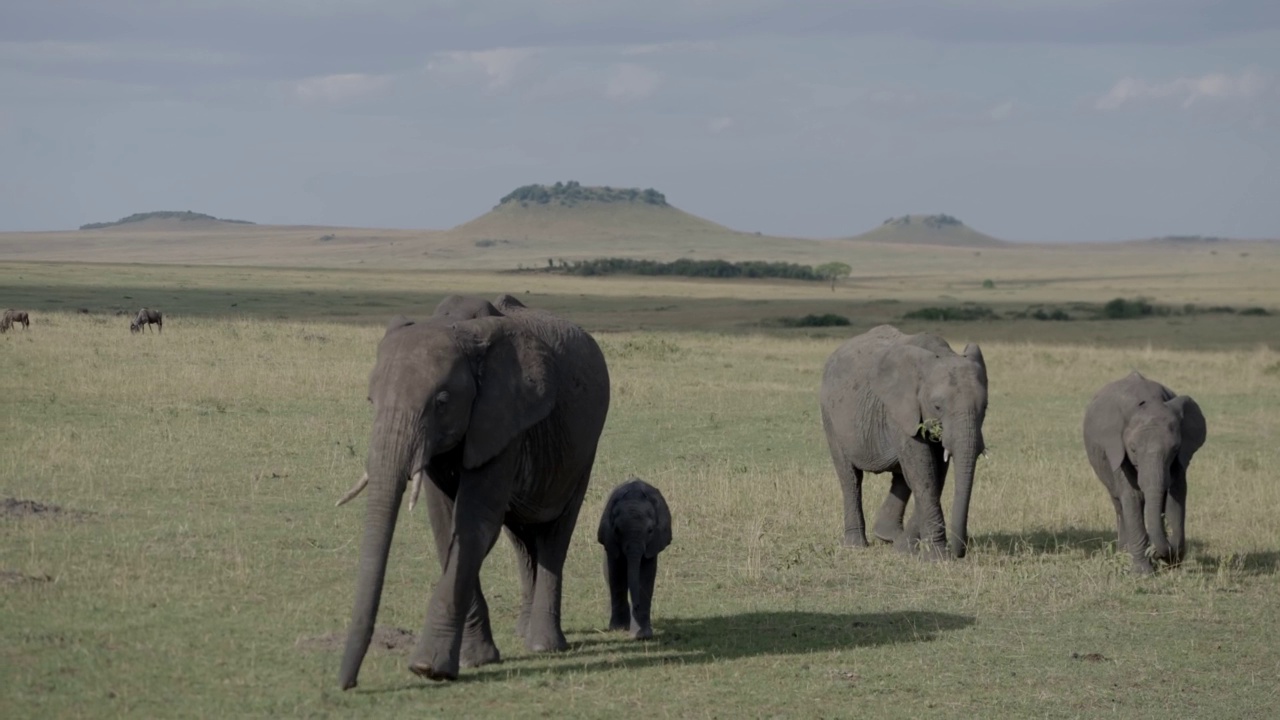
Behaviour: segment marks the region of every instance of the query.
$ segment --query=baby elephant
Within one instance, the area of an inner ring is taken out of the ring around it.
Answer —
[[[1130,552],[1135,573],[1146,574],[1153,572],[1152,559],[1159,559],[1175,566],[1182,561],[1185,550],[1185,515],[1188,464],[1206,439],[1206,421],[1198,405],[1190,396],[1181,395],[1135,372],[1100,389],[1086,408],[1083,426],[1084,443],[1091,466],[1110,494],[1116,514],[1119,547]],[[1170,527],[1166,538],[1165,519]]]
[[[657,570],[657,556],[672,540],[670,511],[661,493],[643,480],[633,477],[613,490],[605,506],[598,529],[598,540],[605,548],[604,574],[610,590],[611,604],[610,630],[629,629],[636,640],[652,638],[650,611]],[[628,590],[632,604],[628,608]]]

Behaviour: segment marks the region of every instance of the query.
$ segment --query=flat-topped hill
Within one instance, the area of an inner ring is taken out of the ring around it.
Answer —
[[[898,244],[933,245],[960,247],[993,247],[1007,245],[1004,241],[977,231],[967,226],[957,218],[944,214],[908,215],[888,219],[880,227],[853,237],[848,240]]]
[[[210,228],[222,225],[250,225],[255,224],[246,220],[222,219],[207,214],[188,211],[154,211],[142,213],[136,213],[115,221],[91,223],[81,225],[79,230],[97,230],[119,228],[134,230],[160,230]]]

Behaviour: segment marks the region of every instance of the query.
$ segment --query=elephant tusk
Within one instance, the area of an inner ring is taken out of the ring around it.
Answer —
[[[338,500],[335,506],[341,506],[354,498],[362,492],[368,484],[369,480],[369,476],[366,470],[360,480]]]
[[[943,459],[944,463],[949,462],[950,456],[951,455],[949,449],[944,448]]]
[[[412,490],[409,502],[409,510],[411,513],[417,502],[420,492],[423,486],[424,475],[423,471],[419,470],[413,474],[411,479],[412,485]]]

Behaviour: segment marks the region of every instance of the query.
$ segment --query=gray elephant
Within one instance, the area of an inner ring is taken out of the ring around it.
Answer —
[[[635,639],[649,639],[652,635],[650,612],[656,577],[658,554],[669,545],[672,539],[671,514],[665,499],[658,489],[640,479],[634,477],[614,488],[607,501],[598,528],[597,540],[605,549],[604,572],[610,593],[611,605],[610,630],[629,630]],[[631,602],[628,607],[628,592]]]
[[[1206,421],[1197,403],[1190,396],[1180,395],[1135,371],[1102,387],[1093,397],[1084,414],[1083,435],[1088,461],[1111,497],[1116,514],[1118,546],[1131,552],[1133,571],[1144,575],[1153,572],[1152,559],[1159,559],[1176,566],[1185,556],[1185,519],[1188,466],[1195,452],[1206,442]],[[1164,532],[1167,519],[1169,533]]]
[[[844,498],[844,545],[867,546],[861,495],[864,472],[891,472],[893,477],[888,496],[876,516],[873,534],[905,551],[923,542],[933,558],[947,557],[947,535],[940,497],[949,464],[955,462],[956,482],[949,547],[955,557],[964,557],[968,545],[967,519],[977,457],[985,451],[982,430],[988,401],[986,367],[980,348],[972,343],[959,355],[941,338],[930,334],[906,335],[884,324],[848,340],[832,354],[825,365],[820,393],[822,422]],[[906,501],[915,494],[914,514],[905,529],[903,524]]]
[[[432,591],[423,630],[408,663],[411,672],[432,679],[456,679],[460,666],[476,666],[500,660],[479,580],[480,567],[503,526],[516,549],[523,600],[516,630],[529,649],[539,653],[567,648],[560,622],[563,565],[588,482],[609,403],[609,378],[604,358],[594,339],[580,327],[547,312],[528,308],[506,294],[488,306],[496,315],[457,313],[458,298],[446,298],[441,315],[417,324],[401,316],[393,319],[379,345],[368,388],[374,416],[365,475],[338,504],[370,488],[358,569],[355,599],[340,675],[341,688],[353,688],[374,629],[394,527],[408,480],[423,487],[443,576]]]

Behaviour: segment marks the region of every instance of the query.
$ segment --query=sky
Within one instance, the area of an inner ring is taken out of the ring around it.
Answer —
[[[659,189],[674,206],[739,230],[809,237],[851,236],[907,213],[947,213],[988,234],[1019,241],[1092,241],[1188,234],[1280,238],[1280,3],[1275,0],[579,0],[7,0],[0,4],[0,230],[63,230],[152,210],[190,210],[261,223],[445,229],[482,214],[517,185],[561,182]]]

